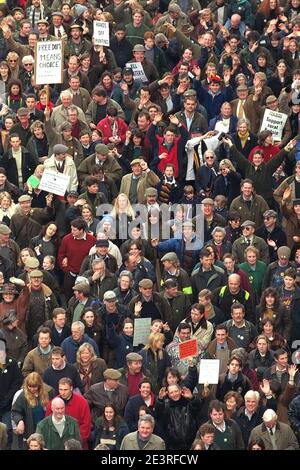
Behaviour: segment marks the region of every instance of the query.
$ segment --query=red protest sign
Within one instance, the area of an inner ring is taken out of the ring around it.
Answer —
[[[197,356],[198,354],[198,346],[197,339],[192,339],[179,344],[179,357],[181,360],[186,358],[189,357]]]

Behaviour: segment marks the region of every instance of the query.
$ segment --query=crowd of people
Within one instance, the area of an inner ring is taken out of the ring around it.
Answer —
[[[7,0],[0,7],[0,449],[25,450],[297,450],[300,442],[300,291],[300,0],[105,0]],[[37,86],[35,52],[37,42],[63,41],[63,66],[61,83]],[[199,384],[199,371],[203,359],[218,359],[219,382]],[[68,178],[65,196],[46,191],[45,174]],[[109,47],[94,44],[94,20],[109,23]],[[186,358],[181,344],[194,339],[198,350]]]

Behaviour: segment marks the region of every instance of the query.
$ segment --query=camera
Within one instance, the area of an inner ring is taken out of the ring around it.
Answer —
[[[218,140],[221,141],[223,141],[221,140],[225,137],[226,138],[230,138],[230,136],[224,132],[221,132],[219,136],[218,135]]]

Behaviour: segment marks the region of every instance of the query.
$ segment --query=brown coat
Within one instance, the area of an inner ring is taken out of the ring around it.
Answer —
[[[122,177],[122,171],[121,167],[115,158],[109,155],[106,160],[103,164],[102,167],[104,171],[105,175],[113,179],[116,183],[120,181]],[[80,180],[82,183],[87,176],[91,175],[92,171],[92,167],[96,164],[95,160],[96,158],[96,154],[93,154],[83,160],[77,170],[79,180]]]
[[[151,170],[147,172],[143,172],[138,182],[137,189],[137,199],[138,203],[145,203],[145,192],[147,188],[152,187],[156,187],[160,181],[159,177]],[[131,181],[132,181],[132,173],[123,176],[121,183],[120,193],[124,193],[129,196]]]
[[[101,358],[96,358],[92,363],[92,370],[90,380],[90,386],[103,381],[104,380],[103,375],[103,373],[107,368],[106,362]],[[74,365],[80,374],[80,364],[76,362]],[[82,380],[82,375],[81,378]]]
[[[245,116],[250,122],[250,130],[255,134],[258,132],[260,123],[260,118],[258,114],[257,114],[253,105],[253,96],[252,94],[248,96],[244,105],[244,110]],[[232,114],[237,117],[237,110],[239,99],[236,99],[230,102],[230,103],[232,107]]]
[[[287,239],[287,247],[288,245],[291,249],[294,245],[293,236],[300,236],[300,232],[298,228],[298,224],[299,220],[296,215],[293,209],[289,207],[286,203],[282,203],[282,213],[284,217],[283,223],[283,227],[285,231]]]
[[[31,349],[25,358],[24,363],[22,369],[22,373],[25,378],[28,375],[32,372],[36,372],[40,374],[41,375],[43,375],[44,371],[51,365],[51,352],[43,357],[38,348]]]

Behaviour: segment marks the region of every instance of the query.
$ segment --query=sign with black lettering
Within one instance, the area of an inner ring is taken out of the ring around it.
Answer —
[[[135,80],[139,80],[143,82],[148,82],[148,79],[146,75],[145,74],[142,64],[139,62],[130,62],[126,64],[126,67],[130,67],[131,68],[133,72],[133,76]]]
[[[61,40],[56,40],[54,41],[39,41],[36,43],[35,56],[35,83],[38,85],[55,84],[62,83],[63,65],[63,44]]]
[[[287,118],[287,114],[274,111],[273,111],[269,109],[265,109],[263,120],[260,131],[266,130],[270,130],[272,132],[273,136],[274,142],[279,142],[282,140],[282,136],[284,128]]]
[[[110,44],[109,35],[109,22],[98,21],[94,20],[96,21],[93,21],[93,32],[94,44],[97,45],[107,46],[107,48]]]

